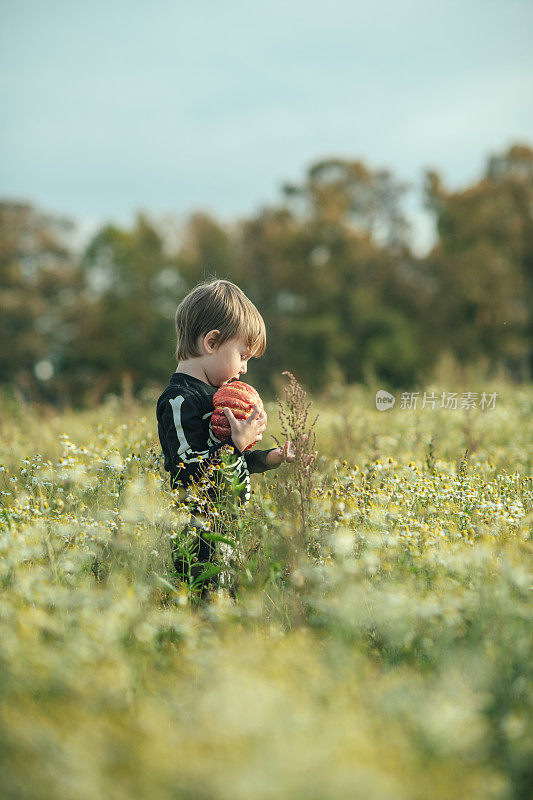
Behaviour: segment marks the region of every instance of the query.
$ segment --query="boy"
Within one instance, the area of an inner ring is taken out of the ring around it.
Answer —
[[[289,441],[281,448],[271,448],[267,450],[244,450],[247,446],[260,440],[267,424],[267,412],[259,413],[257,406],[246,420],[237,420],[229,408],[224,409],[231,428],[231,438],[225,441],[219,440],[212,431],[213,396],[219,387],[246,374],[249,357],[261,357],[266,347],[266,334],[264,322],[256,307],[236,285],[226,280],[215,279],[201,284],[192,290],[179,305],[175,317],[177,340],[176,355],[178,366],[157,402],[158,433],[164,457],[164,468],[171,474],[171,488],[187,488],[192,480],[196,480],[211,466],[231,479],[234,475],[244,486],[238,497],[245,506],[250,500],[250,474],[262,472],[275,468],[284,461],[294,462],[295,454]],[[215,557],[215,545],[199,533],[195,549],[198,560],[190,570],[193,578],[197,578]],[[190,527],[210,529],[213,521],[209,514],[204,514],[201,504],[189,499]],[[172,556],[175,569],[185,580],[190,566],[179,556],[179,547],[172,543]],[[220,448],[228,444],[235,456],[234,463],[225,465]],[[309,463],[315,459],[316,451],[309,459]],[[206,594],[204,585],[202,589],[202,598]]]

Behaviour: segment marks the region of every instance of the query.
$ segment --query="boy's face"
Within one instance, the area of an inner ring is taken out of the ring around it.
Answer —
[[[212,350],[208,357],[209,361],[206,370],[210,381],[213,385],[220,386],[247,373],[247,362],[251,356],[250,352],[245,341],[238,337],[225,342],[216,349]]]

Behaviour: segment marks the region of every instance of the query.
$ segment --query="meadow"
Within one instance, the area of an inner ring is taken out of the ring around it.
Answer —
[[[173,576],[169,545],[189,516],[171,503],[167,478],[159,461],[154,396],[135,402],[112,396],[95,409],[60,414],[32,407],[7,394],[2,398],[0,480],[0,797],[21,800],[120,800],[130,798],[209,800],[430,800],[527,800],[533,787],[531,601],[533,388],[496,381],[487,388],[498,393],[494,409],[400,408],[377,412],[372,388],[333,386],[312,404],[318,456],[304,526],[294,464],[252,477],[253,496],[237,531],[242,554],[239,591],[235,601],[223,590],[197,605]],[[270,434],[281,435],[277,403],[266,403]],[[274,446],[266,434],[260,447]],[[427,390],[451,389],[437,384]]]

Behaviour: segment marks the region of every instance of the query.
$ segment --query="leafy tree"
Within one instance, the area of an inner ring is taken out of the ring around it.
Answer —
[[[264,357],[253,364],[253,381],[261,392],[281,391],[283,370],[291,370],[311,391],[320,391],[330,380],[364,381],[370,373],[389,389],[414,385],[430,374],[435,358],[447,349],[465,364],[485,357],[494,368],[503,361],[518,379],[528,379],[533,369],[531,312],[533,291],[533,149],[516,144],[503,153],[489,157],[484,176],[472,186],[457,192],[448,191],[436,171],[425,173],[424,202],[435,214],[439,240],[427,258],[415,258],[409,247],[402,199],[407,187],[386,170],[374,170],[361,162],[331,157],[311,164],[300,184],[284,184],[279,202],[231,225],[223,225],[206,213],[194,212],[184,225],[166,226],[140,213],[130,230],[105,224],[79,257],[72,246],[73,221],[40,212],[27,203],[0,202],[0,379],[18,385],[29,398],[83,406],[100,401],[107,392],[137,393],[148,384],[163,385],[174,366],[174,315],[181,298],[197,283],[211,277],[227,278],[239,284],[264,315],[269,343]]]
[[[348,381],[363,380],[368,368],[374,367],[385,382],[402,383],[413,379],[421,357],[413,311],[416,304],[415,292],[400,268],[405,260],[412,261],[405,237],[407,226],[400,207],[400,197],[405,188],[386,171],[373,172],[359,162],[328,160],[311,166],[302,186],[284,186],[285,202],[277,207],[264,209],[253,219],[241,223],[241,245],[237,268],[240,284],[260,307],[271,333],[269,348],[264,358],[265,378],[287,367],[303,377],[311,389],[317,390],[333,377]],[[398,358],[395,339],[401,329],[402,357]],[[382,306],[390,303],[390,311]]]
[[[231,230],[226,230],[207,214],[198,212],[191,215],[186,226],[176,262],[177,269],[184,282],[184,286],[188,290],[198,283],[211,277],[221,278],[233,273],[235,261],[235,236]]]
[[[175,299],[183,285],[175,263],[165,252],[161,237],[144,214],[138,214],[132,230],[124,230],[109,224],[97,233],[87,247],[81,262],[87,305],[70,352],[70,367],[85,390],[87,401],[98,402],[107,391],[135,393],[151,381],[159,382],[168,372],[168,364],[172,357],[175,344],[171,321],[175,312],[176,303]]]
[[[360,161],[332,158],[318,161],[309,168],[304,185],[285,184],[283,188],[287,199],[303,201],[304,216],[314,221],[331,225],[333,229],[339,225],[368,233],[378,245],[383,245],[389,248],[405,246],[408,224],[401,208],[401,199],[407,188],[407,184],[396,181],[389,170],[372,170]]]
[[[79,277],[70,239],[75,232],[75,223],[71,220],[42,212],[29,203],[2,201],[0,205],[0,304],[2,311],[0,318],[0,382],[17,385],[28,399],[56,401],[60,390],[59,372],[64,351],[75,329],[70,320],[79,288]]]
[[[436,284],[429,312],[435,327],[461,362],[466,363],[486,355],[493,367],[503,361],[517,377],[528,379],[532,365],[531,341],[532,337],[531,309],[533,264],[533,149],[515,144],[505,154],[489,158],[485,175],[473,186],[459,192],[450,192],[444,186],[438,174],[433,171],[426,172],[425,191],[426,206],[436,213],[439,242],[427,260]]]

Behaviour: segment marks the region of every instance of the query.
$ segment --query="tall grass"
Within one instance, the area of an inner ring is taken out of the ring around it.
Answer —
[[[237,532],[242,547],[237,602],[223,592],[194,607],[172,572],[169,541],[189,519],[186,511],[172,506],[167,480],[158,463],[153,402],[124,404],[117,397],[92,411],[46,415],[4,397],[0,478],[0,793],[1,797],[64,800],[87,798],[312,798],[526,800],[532,785],[531,567],[533,514],[531,458],[533,389],[497,382],[497,407],[487,412],[435,409],[376,411],[373,394],[360,387],[330,389],[330,397],[315,402],[318,460],[302,538],[301,496],[292,464],[253,478],[254,493]],[[280,438],[283,421],[267,403],[270,433]]]

